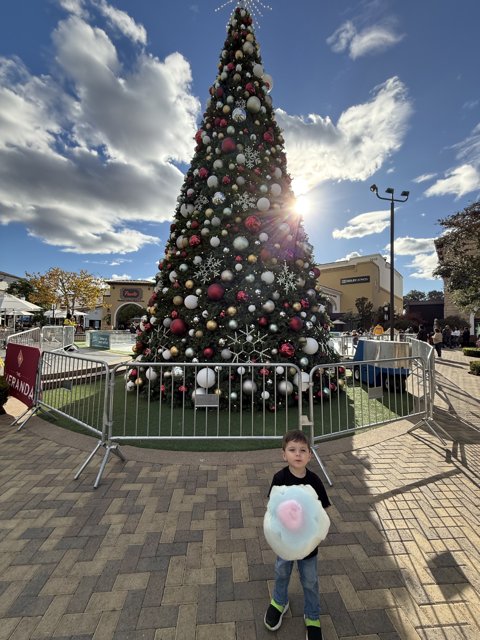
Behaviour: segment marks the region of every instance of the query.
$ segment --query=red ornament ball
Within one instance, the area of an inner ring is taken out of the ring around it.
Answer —
[[[290,358],[295,354],[295,350],[292,344],[288,343],[282,343],[279,348],[279,352],[282,356]]]
[[[172,334],[180,336],[185,334],[187,331],[187,326],[183,319],[179,318],[177,318],[171,322],[170,327]]]
[[[295,316],[290,319],[289,324],[290,329],[294,331],[300,331],[302,328],[304,324],[303,320],[299,317]]]
[[[247,229],[252,233],[257,233],[261,228],[261,222],[260,220],[257,216],[253,215],[249,215],[245,220],[244,224]]]
[[[221,149],[223,153],[231,153],[236,150],[236,144],[235,142],[232,138],[228,137],[224,138],[221,145]]]
[[[237,301],[242,302],[244,302],[248,300],[248,295],[245,291],[241,290],[237,292],[236,297]]]
[[[207,290],[207,296],[210,300],[214,301],[218,301],[222,299],[224,295],[225,291],[224,287],[221,284],[215,283],[209,286]]]
[[[189,240],[189,245],[192,247],[197,246],[201,243],[201,239],[196,235],[192,235]]]
[[[203,355],[205,358],[210,359],[212,358],[214,354],[214,350],[210,347],[206,347],[203,351]]]

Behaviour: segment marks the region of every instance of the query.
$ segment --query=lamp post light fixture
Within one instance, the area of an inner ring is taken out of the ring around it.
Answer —
[[[390,203],[390,304],[390,340],[394,341],[394,311],[395,307],[394,302],[394,202],[402,203],[407,201],[410,194],[410,191],[402,191],[399,199],[394,197],[394,188],[388,187],[385,191],[388,195],[388,197],[380,196],[378,192],[378,188],[376,184],[371,184],[370,191],[376,195],[378,199],[389,201]]]

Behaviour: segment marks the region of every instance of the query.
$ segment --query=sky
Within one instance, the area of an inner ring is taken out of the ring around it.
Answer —
[[[43,273],[54,265],[71,272],[83,269],[105,279],[151,279],[163,254],[184,175],[194,154],[194,134],[200,124],[226,36],[226,26],[235,4],[210,0],[1,0],[0,54],[0,270],[12,274]],[[370,184],[377,183],[380,196],[391,186],[397,199],[404,190],[411,191],[407,203],[395,205],[395,267],[404,277],[403,291],[442,289],[442,281],[431,277],[437,262],[433,242],[443,231],[437,220],[459,211],[480,198],[480,91],[478,45],[479,0],[374,0],[370,1],[270,0],[271,10],[256,2],[254,25],[265,71],[273,78],[272,98],[278,124],[284,131],[288,168],[316,260],[319,264],[374,253],[390,256],[390,205],[370,192]]]

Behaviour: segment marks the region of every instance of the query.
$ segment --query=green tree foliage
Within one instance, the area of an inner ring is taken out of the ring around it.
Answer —
[[[33,302],[31,297],[34,292],[34,288],[32,284],[29,280],[21,278],[17,281],[13,282],[9,285],[7,289],[7,293],[27,300]]]
[[[134,349],[139,359],[175,362],[280,362],[297,365],[306,372],[316,364],[331,362],[336,356],[328,341],[329,320],[325,310],[326,299],[318,290],[319,271],[314,264],[313,249],[308,240],[301,217],[294,210],[295,201],[288,172],[283,135],[276,122],[270,94],[271,79],[264,71],[249,12],[239,6],[232,14],[207,108],[196,136],[195,154],[185,177],[164,255],[158,266],[155,289],[147,308],[148,315],[143,319]],[[234,369],[232,384],[234,397],[243,383]],[[273,372],[267,366],[262,370],[269,386],[274,383]],[[320,381],[320,395],[329,392],[329,385]]]
[[[425,292],[418,290],[414,290],[414,289],[409,292],[403,296],[404,302],[424,301],[426,300],[426,296]]]
[[[462,211],[438,221],[447,232],[435,242],[440,253],[438,266],[433,275],[443,277],[447,290],[451,292],[454,303],[461,309],[468,312],[478,310],[480,306],[480,201],[476,201]]]
[[[36,273],[26,275],[33,291],[30,297],[30,301],[39,305],[49,310],[54,303],[57,307],[71,310],[78,309],[90,309],[96,306],[104,287],[103,281],[83,270],[78,273],[65,271],[57,267],[53,267],[44,274]]]
[[[374,317],[374,307],[373,302],[369,301],[367,297],[360,297],[355,300],[355,304],[358,314],[358,322],[362,329],[369,329],[372,325]]]

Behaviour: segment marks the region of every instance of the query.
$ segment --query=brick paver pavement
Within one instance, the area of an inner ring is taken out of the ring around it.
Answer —
[[[90,439],[63,431],[35,417],[20,433],[10,426],[11,418],[0,417],[0,640],[54,639],[61,640],[224,640],[303,639],[303,602],[298,577],[294,573],[291,586],[291,607],[279,632],[269,633],[262,624],[272,586],[274,556],[263,539],[262,526],[269,481],[282,464],[279,450],[240,454],[186,454],[125,448],[129,462],[111,460],[98,490],[91,489],[98,466],[91,465],[77,482],[72,476],[93,446]],[[447,451],[431,433],[402,422],[350,438],[323,444],[321,454],[332,477],[331,530],[319,553],[324,639],[478,640],[480,636],[480,402],[480,378],[467,375],[467,359],[458,351],[446,351],[438,369],[437,420],[451,435]],[[10,400],[7,409],[18,410]]]

